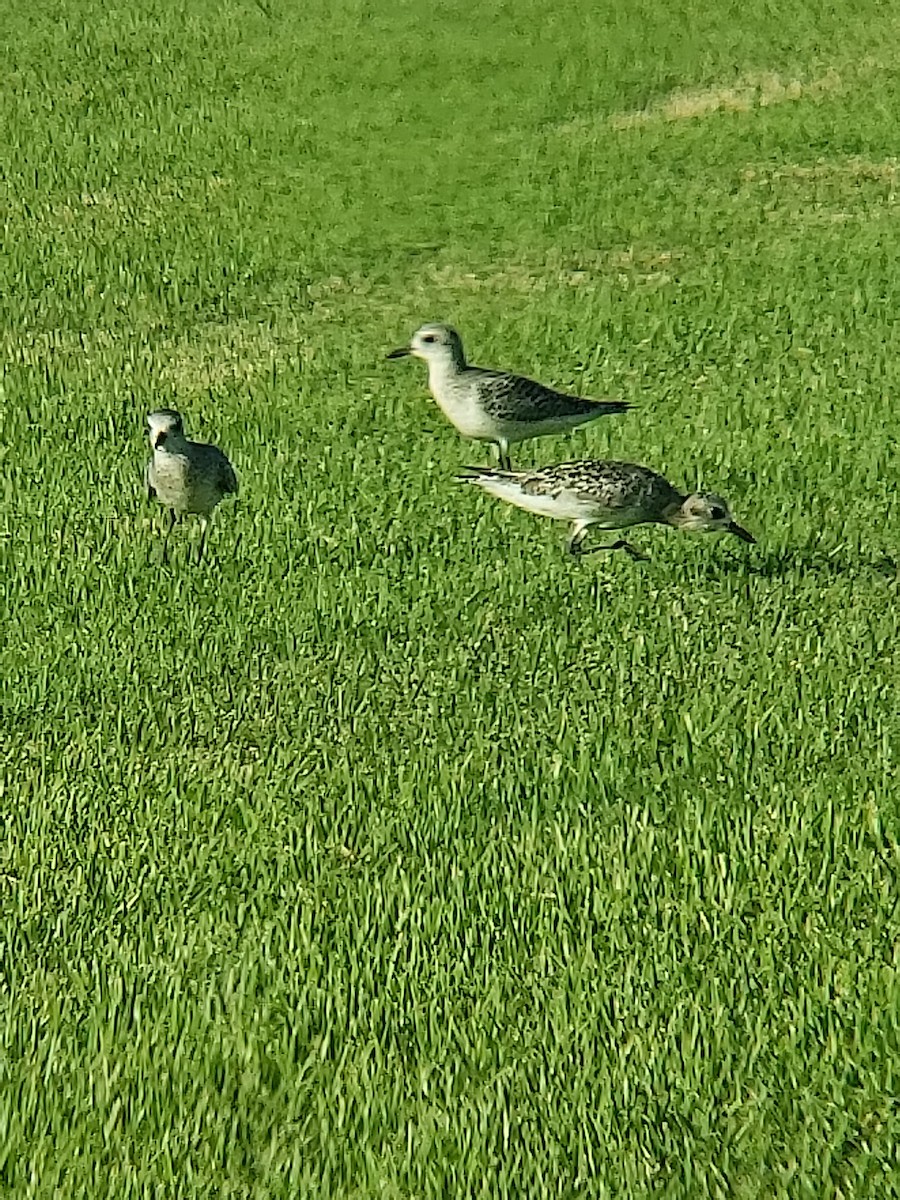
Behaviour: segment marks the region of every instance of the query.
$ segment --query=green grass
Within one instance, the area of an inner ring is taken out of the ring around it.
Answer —
[[[900,1050],[898,496],[899,19],[876,0],[839,0],[825,12],[771,3],[693,4],[380,3],[38,0],[0,13],[0,389],[0,673],[0,1191],[25,1197],[882,1197],[900,1192]],[[428,401],[422,364],[383,359],[420,322],[438,318],[458,325],[474,360],[637,405],[629,416],[519,450],[518,462],[624,456],[724,494],[759,545],[636,530],[652,561],[565,559],[557,528],[452,484],[453,469],[487,453],[460,440]],[[169,569],[160,566],[161,519],[141,498],[146,411],[171,404],[234,459],[243,493],[217,513],[204,567],[189,562],[196,539],[178,530]]]

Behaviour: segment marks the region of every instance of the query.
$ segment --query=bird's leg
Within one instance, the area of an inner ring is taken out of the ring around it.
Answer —
[[[636,548],[624,539],[620,539],[611,545],[608,549],[624,549],[634,561],[650,561],[650,557]]]
[[[581,554],[591,553],[601,551],[624,549],[634,561],[650,561],[649,556],[641,552],[624,539],[620,539],[613,543],[605,545],[596,545],[580,551]]]
[[[209,522],[207,517],[201,516],[200,520],[201,528],[201,535],[197,558],[198,566],[201,561],[203,556],[206,540]]]
[[[579,522],[575,522],[572,527],[572,531],[566,543],[566,551],[573,556],[578,557],[588,552],[583,546],[589,525]]]
[[[163,539],[162,558],[163,565],[168,562],[168,542],[172,531],[177,521],[177,517],[174,508],[168,509],[169,517],[169,522]]]
[[[567,551],[575,557],[601,551],[623,549],[629,554],[632,559],[642,561],[649,561],[648,557],[634,547],[624,539],[620,539],[611,544],[584,547],[584,542],[590,523],[579,522],[573,522],[572,531],[566,545]]]
[[[498,459],[498,464],[501,470],[511,470],[511,460],[509,454],[509,443],[504,439],[500,439],[496,444]]]

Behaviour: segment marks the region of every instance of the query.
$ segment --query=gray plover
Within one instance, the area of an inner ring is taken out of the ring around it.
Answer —
[[[467,364],[461,339],[457,331],[443,324],[427,324],[414,333],[409,345],[392,351],[387,357],[393,359],[411,355],[424,359],[428,363],[430,392],[443,413],[464,438],[493,442],[497,448],[500,467],[510,468],[509,445],[528,439],[569,431],[605,415],[624,412],[633,406],[625,402],[610,400],[593,400],[562,393],[525,377],[501,371],[478,368]]]
[[[153,456],[146,469],[145,476],[148,498],[155,497],[169,509],[170,519],[164,542],[164,557],[170,533],[179,517],[187,512],[200,515],[201,531],[198,561],[203,557],[209,519],[214,509],[226,495],[238,493],[238,482],[232,465],[223,452],[213,445],[191,441],[185,437],[182,417],[177,411],[165,409],[152,412],[148,415],[149,437]]]
[[[699,492],[687,495],[673,487],[664,477],[645,467],[630,463],[587,460],[563,463],[535,470],[514,472],[478,467],[464,468],[466,474],[456,476],[459,480],[476,484],[490,494],[531,512],[571,522],[572,529],[565,548],[575,556],[592,550],[623,549],[636,559],[647,558],[622,538],[608,545],[585,549],[583,542],[591,524],[607,530],[618,530],[645,523],[665,524],[681,530],[700,532],[727,531],[749,543],[755,543],[755,538],[735,522],[725,500],[713,493]]]

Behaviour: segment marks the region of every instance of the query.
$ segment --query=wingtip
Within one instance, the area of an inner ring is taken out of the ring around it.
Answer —
[[[611,399],[602,399],[600,400],[592,400],[591,403],[596,406],[596,415],[600,416],[605,415],[614,415],[624,413],[632,410],[637,407],[634,403],[627,401],[622,401]]]

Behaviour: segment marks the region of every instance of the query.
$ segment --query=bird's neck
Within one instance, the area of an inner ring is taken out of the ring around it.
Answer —
[[[442,384],[451,382],[460,376],[466,369],[467,364],[461,352],[457,353],[449,352],[447,354],[431,358],[428,363],[429,375],[429,384],[433,390]]]
[[[187,442],[185,438],[181,437],[174,437],[170,435],[161,446],[155,447],[155,454],[160,455],[183,455],[187,449]]]

